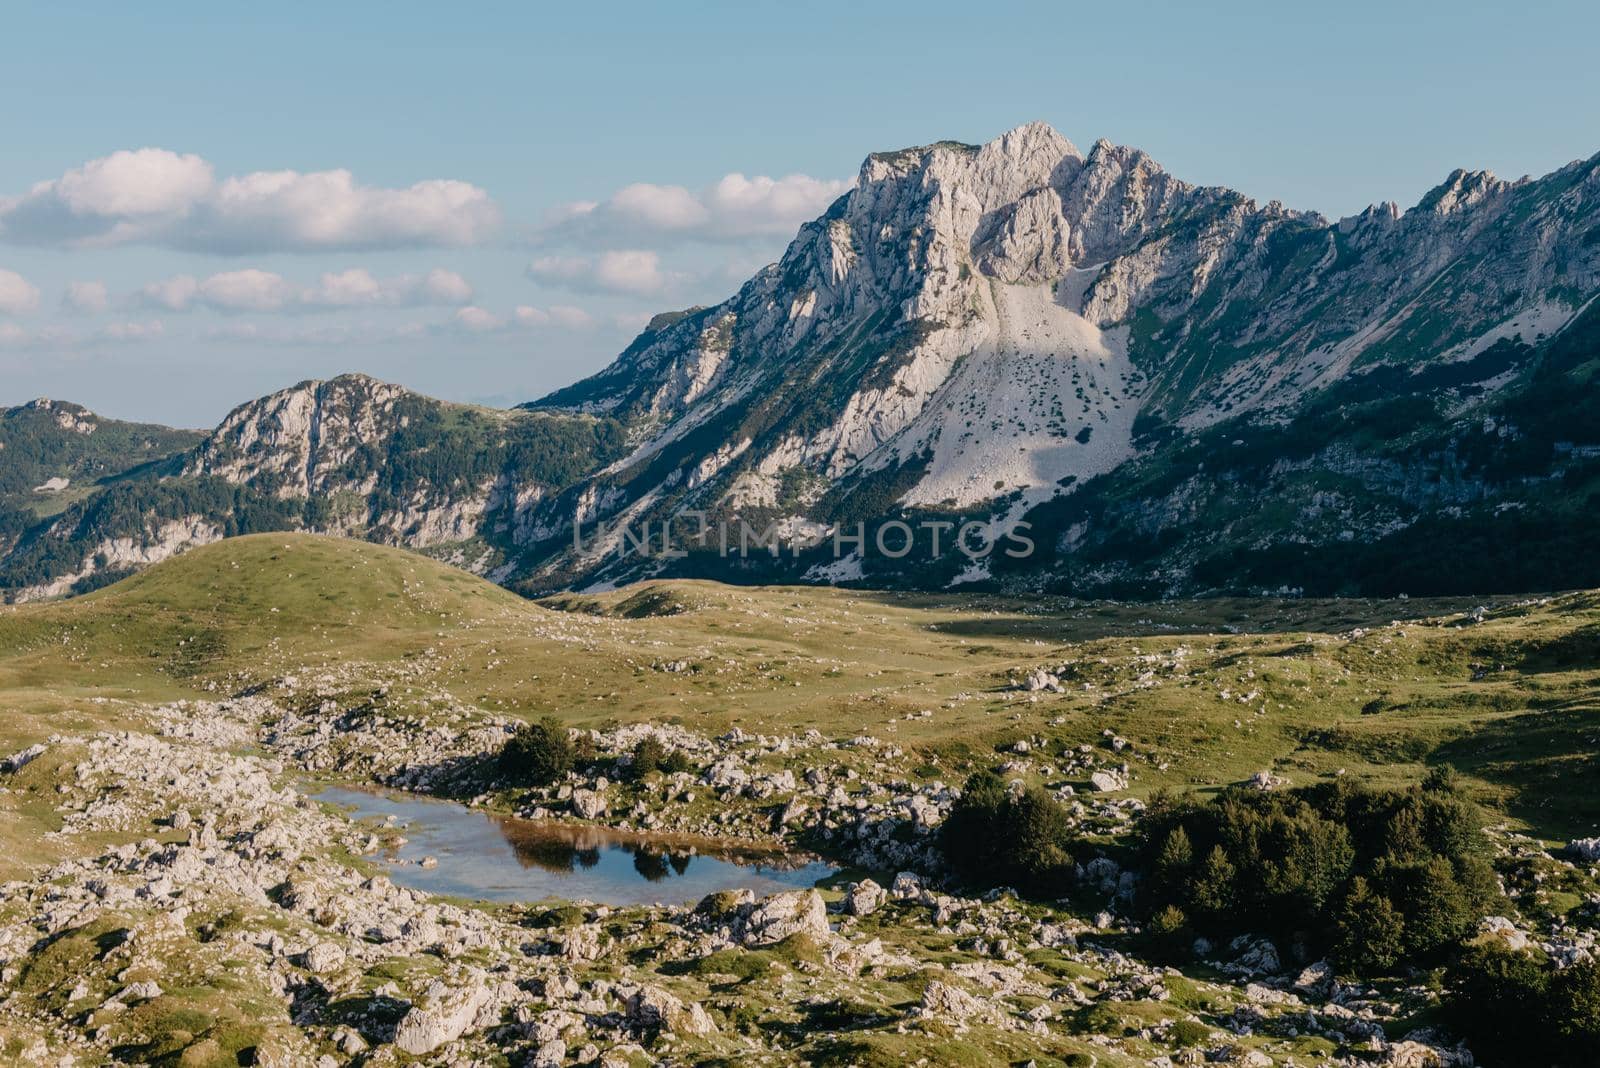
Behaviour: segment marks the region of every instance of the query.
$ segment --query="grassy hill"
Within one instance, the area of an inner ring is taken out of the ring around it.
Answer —
[[[529,717],[551,711],[578,726],[644,720],[677,722],[705,733],[729,728],[788,733],[814,727],[833,738],[869,733],[901,745],[930,773],[949,777],[1024,738],[1036,747],[1102,743],[1108,729],[1133,743],[1136,793],[1164,787],[1211,789],[1267,769],[1300,784],[1343,773],[1385,782],[1411,781],[1441,762],[1462,770],[1477,797],[1548,838],[1600,833],[1600,799],[1574,785],[1600,774],[1600,595],[1581,593],[1541,600],[1489,602],[1479,622],[1469,601],[1220,600],[1137,605],[670,582],[534,602],[421,556],[356,541],[278,533],[233,539],[194,551],[82,599],[0,609],[0,701],[10,710],[0,741],[15,747],[63,729],[113,722],[142,702],[229,692],[295,674],[318,692],[340,695],[387,685],[393,708],[421,716],[472,707]],[[1065,693],[1025,693],[1018,684],[1036,666],[1060,674]]]

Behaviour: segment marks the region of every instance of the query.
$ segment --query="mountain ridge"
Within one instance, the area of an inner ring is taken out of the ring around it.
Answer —
[[[1592,394],[1600,285],[1600,155],[1518,182],[1458,168],[1404,212],[1390,202],[1338,220],[1175,178],[1143,151],[1098,140],[1085,154],[1047,124],[1029,123],[979,147],[948,142],[867,156],[855,187],[800,230],[784,254],[720,304],[658,315],[606,369],[509,412],[445,405],[359,375],[303,384],[240,407],[152,486],[225,486],[259,514],[210,516],[208,530],[277,522],[429,550],[529,593],[661,576],[938,586],[976,582],[1013,589],[1151,596],[1236,589],[1367,590],[1373,560],[1418,531],[1458,527],[1493,543],[1520,517],[1556,548],[1526,577],[1545,588],[1600,583],[1571,547],[1600,482],[1591,454],[1600,444],[1582,405]],[[807,544],[843,523],[972,520],[1001,531],[1024,521],[1043,535],[1026,561],[833,556]],[[752,561],[691,546],[684,556],[625,554],[620,527],[660,525],[687,514],[770,525],[793,551]],[[54,529],[26,532],[5,556],[0,584],[19,591],[18,553],[52,539],[90,549],[84,534]],[[115,531],[135,542],[158,539],[155,510]],[[55,582],[85,570],[35,562],[27,576]],[[1462,584],[1492,578],[1485,563],[1462,572]],[[1402,593],[1394,573],[1373,588]]]

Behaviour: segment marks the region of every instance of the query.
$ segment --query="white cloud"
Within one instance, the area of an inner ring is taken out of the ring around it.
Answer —
[[[55,325],[49,325],[33,330],[26,329],[14,323],[0,322],[0,346],[30,349],[71,350],[94,343],[132,343],[152,340],[163,336],[166,330],[160,320],[151,320],[143,322],[134,321],[113,323],[95,331],[86,331]]]
[[[200,226],[200,243],[220,251],[244,252],[262,248],[317,250],[475,244],[498,226],[501,214],[486,192],[466,182],[451,180],[423,181],[403,190],[357,186],[349,170],[305,174],[289,171],[255,173],[223,182]]]
[[[547,325],[553,320],[546,310],[526,305],[518,305],[513,312],[513,319],[520,325],[537,327]]]
[[[185,211],[207,193],[214,182],[212,166],[196,155],[179,155],[162,149],[146,148],[133,151],[124,150],[89,162],[51,182],[39,183],[29,194],[55,198],[72,213],[79,216],[128,217],[170,214]]]
[[[596,283],[608,291],[643,294],[655,293],[666,287],[668,279],[660,270],[659,256],[655,252],[640,250],[603,252],[596,263],[594,275]]]
[[[453,323],[470,332],[477,333],[489,332],[500,329],[504,324],[502,320],[485,309],[475,306],[467,306],[457,311],[453,318]]]
[[[567,305],[553,305],[542,308],[526,305],[518,306],[507,316],[478,305],[468,305],[457,309],[447,319],[430,323],[415,322],[393,325],[370,323],[345,323],[313,326],[285,325],[281,322],[266,323],[235,320],[214,324],[200,335],[214,341],[276,345],[378,344],[432,337],[448,336],[458,338],[505,339],[533,329],[588,329],[596,325],[595,319],[582,309]]]
[[[607,201],[596,207],[630,220],[663,230],[687,229],[704,225],[710,218],[710,210],[692,193],[682,186],[663,186],[644,183],[635,183],[620,190]]]
[[[264,324],[249,322],[232,321],[210,325],[199,335],[205,340],[216,343],[234,343],[281,346],[383,345],[426,335],[430,328],[424,324],[406,323],[396,325],[371,323],[284,326],[280,324]]]
[[[553,326],[568,329],[586,329],[594,325],[594,319],[589,313],[578,307],[558,304],[543,308],[526,305],[518,306],[514,311],[513,320],[520,325],[532,327]]]
[[[109,306],[109,299],[107,287],[103,281],[70,281],[63,296],[62,304],[64,309],[73,313],[90,315],[105,312]]]
[[[39,307],[40,290],[21,275],[9,270],[0,268],[0,313],[19,315],[30,313]]]
[[[219,310],[265,312],[278,311],[296,298],[295,288],[279,275],[257,269],[246,269],[217,274],[206,279],[197,286],[197,300]]]
[[[800,174],[777,178],[762,176],[749,177],[735,171],[698,193],[681,186],[636,183],[625,187],[603,201],[581,201],[567,205],[538,236],[545,241],[579,240],[596,241],[639,239],[640,234],[652,234],[662,238],[719,242],[791,236],[800,225],[822,213],[835,199],[853,186],[853,181],[819,179]]]
[[[322,275],[317,285],[305,291],[300,299],[308,306],[343,307],[376,306],[454,306],[470,304],[473,296],[472,287],[461,275],[436,267],[423,276],[405,275],[387,279],[378,279],[365,269],[354,269]]]
[[[106,340],[134,342],[152,340],[163,337],[165,333],[164,323],[159,319],[142,322],[132,321],[109,324],[100,331],[100,336]]]
[[[539,281],[557,284],[569,284],[580,281],[588,276],[592,271],[592,261],[582,257],[570,257],[549,256],[536,259],[527,268],[528,276]]]
[[[675,282],[678,277],[661,271],[659,255],[653,251],[630,249],[605,252],[596,258],[550,256],[537,259],[527,267],[529,276],[540,282],[562,286],[576,290],[647,295],[661,292]]]
[[[502,333],[516,330],[554,328],[572,330],[585,330],[595,326],[595,319],[587,312],[575,306],[558,304],[545,307],[526,305],[516,306],[508,317],[503,317],[479,306],[470,306],[459,309],[444,327],[461,332],[480,335]]]
[[[779,179],[762,176],[748,178],[740,173],[731,173],[716,183],[707,196],[712,215],[733,233],[790,235],[797,226],[822,213],[830,204],[854,185],[853,180],[821,180],[802,175],[794,175]]]
[[[136,296],[136,302],[148,306],[159,307],[174,311],[186,311],[198,292],[198,281],[191,276],[179,275],[161,281],[150,283],[143,287]]]
[[[114,153],[35,186],[20,196],[0,199],[0,236],[13,243],[82,246],[146,243],[187,250],[232,254],[272,251],[327,251],[468,245],[483,241],[500,226],[500,209],[484,190],[464,181],[445,179],[422,181],[405,188],[361,186],[348,170],[255,172],[217,181],[211,164],[197,156],[147,148]]]
[[[332,307],[348,307],[384,303],[385,288],[368,270],[358,268],[336,273],[326,273],[322,275],[318,285],[310,291],[314,300]]]
[[[368,307],[456,306],[470,303],[473,288],[458,274],[438,267],[424,275],[404,275],[380,280],[365,269],[357,268],[323,274],[313,286],[297,286],[278,274],[257,269],[248,269],[220,273],[201,280],[183,274],[147,285],[134,295],[134,304],[183,312],[198,306],[225,313],[335,310]]]
[[[420,282],[419,293],[428,298],[430,302],[441,304],[465,304],[471,301],[473,294],[472,288],[462,276],[453,272],[439,268],[434,268]]]

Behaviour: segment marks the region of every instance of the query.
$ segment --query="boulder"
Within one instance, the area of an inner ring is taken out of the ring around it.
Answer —
[[[766,898],[756,904],[746,917],[742,926],[742,943],[747,946],[773,945],[798,933],[821,937],[829,934],[825,903],[816,890],[804,890],[776,894]]]
[[[582,819],[597,819],[605,815],[607,811],[607,801],[605,795],[598,790],[575,789],[572,794],[571,801],[572,809],[575,815]]]
[[[658,1029],[674,1034],[696,1036],[708,1035],[716,1031],[715,1023],[698,1002],[687,1004],[669,992],[656,987],[644,986],[627,999],[627,1016],[629,1024],[635,1028]]]
[[[986,1013],[986,1007],[980,1000],[956,987],[939,980],[929,982],[918,1005],[920,1014],[929,1018],[954,1022],[963,1021],[971,1017]]]
[[[1582,860],[1591,862],[1600,861],[1600,837],[1593,837],[1571,840],[1568,844],[1567,849],[1570,854]]]
[[[0,761],[0,773],[13,773],[20,770],[46,751],[47,746],[42,743],[36,743]]]
[[[1442,1048],[1409,1039],[1388,1045],[1384,1050],[1381,1064],[1390,1068],[1466,1068],[1474,1063],[1472,1056],[1465,1051]]]
[[[702,776],[702,781],[707,785],[717,788],[743,788],[751,779],[750,773],[736,756],[728,756],[709,767]]]
[[[1224,969],[1230,973],[1243,976],[1275,975],[1282,970],[1281,958],[1274,944],[1266,939],[1254,939],[1247,935],[1233,939],[1229,946],[1230,959]]]
[[[473,975],[460,985],[453,985],[436,979],[400,1020],[395,1032],[394,1045],[404,1052],[416,1055],[427,1054],[467,1032],[481,1008],[489,1001],[491,993],[481,976]]]
[[[1025,691],[1031,692],[1046,691],[1057,693],[1063,692],[1064,687],[1058,676],[1041,668],[1036,668],[1028,673],[1023,682],[1022,687]]]
[[[1515,951],[1527,948],[1531,943],[1527,935],[1518,929],[1513,921],[1503,916],[1489,916],[1481,919],[1479,925],[1480,933],[1501,943],[1506,949]]]
[[[884,902],[887,896],[886,891],[878,884],[870,878],[853,885],[844,898],[844,912],[856,916],[867,916],[877,910]]]
[[[1294,989],[1303,993],[1324,996],[1331,991],[1335,978],[1333,967],[1326,961],[1319,961],[1305,967],[1298,975],[1293,984]]]
[[[321,942],[311,947],[304,955],[304,967],[314,974],[327,974],[336,970],[345,962],[346,954],[342,947],[332,942]]]
[[[528,1063],[531,1068],[561,1068],[567,1058],[567,1046],[565,1042],[559,1039],[552,1039],[538,1046]]]
[[[924,890],[923,882],[919,876],[911,872],[901,872],[896,875],[891,888],[891,896],[897,900],[904,900],[918,898],[923,894]]]
[[[558,955],[569,961],[592,961],[599,958],[603,951],[600,926],[596,924],[583,924],[561,933],[554,939]]]
[[[1090,778],[1090,782],[1094,789],[1101,792],[1111,792],[1125,790],[1128,786],[1128,775],[1117,770],[1101,770],[1093,773]]]
[[[1247,1068],[1272,1068],[1274,1062],[1272,1057],[1258,1050],[1236,1046],[1226,1052],[1223,1061],[1230,1065],[1238,1065]]]

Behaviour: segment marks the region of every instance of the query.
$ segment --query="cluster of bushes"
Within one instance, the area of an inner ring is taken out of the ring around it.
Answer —
[[[1492,870],[1483,857],[1478,816],[1447,775],[1432,775],[1423,785],[1401,790],[1376,790],[1341,781],[1285,792],[1230,790],[1208,802],[1157,797],[1146,814],[1141,833],[1142,903],[1153,937],[1178,953],[1197,935],[1225,938],[1249,930],[1304,944],[1310,952],[1331,954],[1344,970],[1366,975],[1381,974],[1399,965],[1437,964],[1472,931],[1498,893]]]
[[[682,750],[670,749],[656,736],[648,734],[635,745],[625,772],[628,779],[635,782],[643,781],[656,772],[671,774],[690,771],[692,766],[687,756]]]
[[[502,749],[499,761],[501,773],[521,786],[547,786],[562,778],[576,763],[577,749],[567,728],[555,716],[546,716],[537,721],[522,725]]]
[[[1542,953],[1512,950],[1498,945],[1475,945],[1466,950],[1446,972],[1445,1014],[1453,1028],[1468,1039],[1472,1049],[1486,1063],[1556,1065],[1573,1068],[1600,1063],[1600,962],[1588,959],[1558,970]]]
[[[1470,938],[1499,896],[1495,877],[1485,858],[1478,814],[1446,773],[1434,773],[1423,784],[1405,789],[1375,789],[1341,781],[1283,792],[1230,789],[1208,802],[1157,795],[1142,819],[1135,861],[1143,877],[1139,897],[1153,950],[1176,957],[1187,955],[1196,935],[1217,938],[1260,932],[1332,958],[1344,972],[1374,977],[1404,966],[1442,969],[1444,1017],[1486,1063],[1555,1065],[1561,1068],[1600,1064],[1600,961],[1587,960],[1558,969],[1545,955]],[[1070,878],[1070,823],[1064,809],[1041,788],[1011,789],[991,771],[971,775],[959,801],[941,828],[940,845],[955,873],[975,885],[1005,884],[1032,893],[1060,892]]]
[[[575,767],[594,763],[597,758],[592,737],[585,733],[576,739],[555,716],[546,716],[537,721],[522,725],[503,747],[499,759],[499,770],[504,777],[520,786],[548,786],[559,780]],[[620,771],[621,777],[638,783],[656,772],[670,774],[692,770],[692,766],[686,754],[680,750],[670,749],[657,737],[650,735],[640,740],[632,751],[630,760]]]
[[[1068,812],[1043,789],[1035,786],[1013,793],[999,776],[987,770],[969,776],[959,800],[941,827],[940,845],[947,862],[961,878],[980,885],[1006,884],[1028,893],[1050,893],[1062,890],[1071,876],[1071,858],[1067,848],[1072,833]]]

